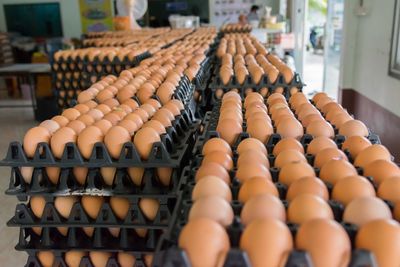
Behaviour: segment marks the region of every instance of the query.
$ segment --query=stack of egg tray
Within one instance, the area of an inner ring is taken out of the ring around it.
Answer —
[[[61,58],[57,61],[53,60],[51,63],[53,88],[55,88],[57,103],[60,109],[71,107],[76,99],[80,91],[89,88],[91,84],[97,81],[101,78],[108,75],[118,75],[123,70],[131,68],[139,65],[141,61],[151,56],[151,53],[146,52],[137,56],[133,60],[129,60],[126,56],[122,61],[116,57],[111,62],[106,56],[102,61],[96,56],[93,60],[89,60],[87,56],[83,58],[77,57],[76,59],[68,58],[67,59]]]
[[[179,185],[180,195],[178,203],[172,218],[171,226],[163,236],[158,244],[153,263],[153,267],[187,267],[191,266],[190,262],[185,252],[178,247],[178,241],[179,235],[183,227],[188,221],[189,212],[193,203],[192,198],[192,192],[195,185],[195,176],[197,171],[201,164],[203,157],[201,153],[203,145],[211,138],[219,137],[218,132],[203,128],[203,134],[199,135],[192,153],[194,158],[190,165],[183,170]],[[229,172],[231,180],[230,186],[233,198],[231,205],[235,216],[233,222],[227,229],[231,245],[227,257],[223,266],[228,267],[250,267],[252,266],[246,253],[239,248],[239,243],[244,227],[240,220],[240,213],[243,207],[243,203],[238,200],[238,193],[241,185],[235,174],[235,169]],[[334,214],[334,219],[342,225],[349,237],[354,249],[354,242],[358,229],[356,225],[351,224],[342,221],[344,206],[340,203],[334,200],[329,200],[328,202]],[[353,249],[349,267],[362,267],[366,266],[377,267],[374,256],[369,251]],[[305,251],[293,250],[290,254],[284,267],[312,267],[313,265],[310,257]],[[270,167],[270,172],[274,183],[279,193],[279,197],[286,208],[288,207],[288,203],[285,199],[288,187],[278,181],[279,169],[274,167]],[[280,134],[272,134],[265,146],[268,152],[268,159],[271,166],[274,166],[275,157],[272,153],[274,147],[281,139]],[[250,136],[246,133],[242,133],[233,147],[233,161],[236,162],[237,156],[236,148],[241,141]],[[312,136],[305,134],[301,139],[301,143],[306,150],[308,143],[312,141]],[[299,225],[288,222],[287,225],[294,238],[298,230]],[[208,112],[204,119],[201,127],[209,125],[211,112]],[[334,140],[339,148],[345,139],[337,134]],[[378,136],[370,134],[369,139],[371,143],[375,144],[380,142]],[[312,166],[314,160],[313,156],[305,154],[308,161]],[[332,185],[326,183],[329,193],[332,189]],[[362,168],[357,168],[357,170],[362,176]],[[314,168],[317,176],[319,172],[319,168]],[[370,177],[366,177],[370,182],[374,180]],[[387,203],[392,210],[392,203]]]
[[[118,266],[116,256],[118,251],[123,251],[134,255],[137,261],[135,267],[144,266],[144,255],[154,252],[159,239],[169,226],[179,195],[178,187],[184,166],[187,166],[189,157],[196,139],[200,122],[194,118],[194,112],[185,105],[185,109],[177,117],[172,126],[166,129],[167,133],[161,136],[161,141],[153,144],[148,160],[141,159],[133,143],[127,143],[123,146],[119,159],[112,159],[103,143],[95,143],[90,159],[85,160],[74,143],[67,143],[61,159],[55,159],[48,144],[44,143],[39,144],[33,158],[27,158],[20,142],[14,142],[10,144],[6,158],[0,162],[0,166],[8,166],[12,168],[9,187],[6,193],[17,197],[22,203],[17,205],[14,216],[8,221],[8,226],[20,228],[19,240],[16,249],[20,251],[25,251],[29,254],[27,266],[34,267],[42,267],[36,254],[40,251],[49,250],[55,254],[55,266],[67,266],[63,258],[64,253],[71,250],[80,251],[103,251],[112,252],[112,256],[107,263],[107,267]],[[86,196],[103,196],[105,200],[100,209],[97,218],[93,219],[86,212],[79,201],[74,204],[68,218],[61,217],[54,204],[55,198],[59,196]],[[128,215],[123,219],[119,219],[111,208],[108,199],[113,196],[126,198],[130,201]],[[149,221],[138,206],[138,201],[143,198],[157,199],[160,205],[154,220]],[[28,200],[33,196],[42,196],[46,201],[42,217],[38,218],[34,215]],[[126,170],[131,167],[145,168],[141,186],[134,185]],[[172,168],[171,181],[169,186],[162,185],[157,175],[157,168]],[[100,171],[102,167],[117,168],[112,185],[108,185],[104,181]],[[85,184],[81,186],[73,174],[73,167],[86,167],[88,171]],[[51,183],[46,173],[46,167],[57,167],[61,169],[59,180],[56,185]],[[34,167],[33,174],[30,183],[26,183],[21,172],[21,167]],[[82,227],[94,227],[93,237],[86,236],[82,231]],[[83,257],[79,266],[94,267],[88,257]],[[115,237],[110,234],[108,228],[121,228],[119,236]],[[148,229],[145,239],[136,234],[135,229]],[[58,232],[59,227],[68,227],[68,232],[65,237]],[[42,228],[40,236],[35,233],[34,228]]]

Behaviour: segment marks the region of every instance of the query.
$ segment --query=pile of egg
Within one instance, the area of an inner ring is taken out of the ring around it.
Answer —
[[[223,25],[220,29],[221,32],[226,33],[247,32],[247,33],[251,32],[252,28],[253,27],[249,24],[231,23]]]
[[[217,57],[220,58],[226,54],[231,54],[232,56],[239,55],[243,56],[249,54],[255,55],[260,54],[266,56],[268,53],[267,49],[254,37],[250,35],[246,34],[240,34],[236,33],[234,34],[225,34],[223,38],[221,39],[218,47],[216,53]]]
[[[341,203],[344,209],[342,222],[354,224],[358,228],[353,247],[373,252],[379,266],[396,266],[400,264],[397,254],[399,250],[400,226],[400,169],[392,160],[389,152],[383,145],[370,143],[365,125],[352,118],[341,124],[337,130],[347,138],[340,149],[333,140],[333,129],[326,120],[326,114],[337,113],[332,119],[348,112],[324,94],[318,94],[312,99],[321,118],[310,121],[306,129],[315,122],[320,122],[311,133],[315,138],[306,146],[299,141],[303,134],[303,126],[292,111],[297,111],[303,104],[303,109],[312,104],[300,93],[294,94],[288,103],[276,94],[267,99],[267,106],[262,99],[251,94],[244,100],[245,117],[254,120],[253,116],[257,116],[258,125],[265,128],[260,135],[252,134],[235,146],[243,117],[241,100],[235,92],[224,94],[221,109],[223,125],[218,122],[220,138],[211,138],[204,145],[202,151],[203,159],[196,173],[192,196],[193,204],[190,210],[188,222],[183,228],[179,236],[179,247],[186,251],[192,266],[214,266],[223,263],[231,246],[227,228],[231,227],[235,216],[239,217],[244,229],[238,245],[248,256],[252,266],[282,266],[293,249],[303,250],[309,253],[314,266],[347,266],[350,260],[352,247],[350,238],[340,223],[335,221],[334,214],[327,200]],[[273,148],[269,157],[265,145],[273,125],[282,138]],[[277,182],[287,188],[285,195],[280,194],[269,170],[273,167],[278,170]],[[243,206],[239,214],[235,214],[231,205],[232,201],[239,201]],[[233,181],[230,175],[241,185],[237,197],[231,188]],[[293,238],[287,223],[299,225],[297,233]],[[305,153],[314,156],[314,167],[308,163]],[[394,203],[393,212],[385,201]],[[286,210],[282,199],[288,203]],[[356,167],[362,169],[362,177]],[[254,106],[259,111],[252,112]]]
[[[141,36],[154,35],[154,36],[162,34],[169,32],[172,29],[168,27],[162,27],[158,28],[147,28],[135,29],[127,31],[112,31],[94,32],[90,32],[86,34],[87,39],[100,38],[116,38],[114,39],[122,38],[128,36]]]

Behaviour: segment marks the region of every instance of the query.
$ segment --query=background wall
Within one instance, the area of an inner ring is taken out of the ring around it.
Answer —
[[[81,33],[82,33],[81,28],[81,22],[80,17],[78,0],[0,0],[0,31],[6,31],[7,29],[5,18],[3,4],[12,4],[25,3],[23,4],[32,3],[39,3],[52,2],[52,3],[56,2],[60,3],[60,9],[63,31],[64,37],[70,38],[73,37],[80,37]]]
[[[355,8],[359,1],[345,1],[344,36],[343,52],[342,56],[341,84],[341,88],[351,88],[400,117],[400,80],[394,78],[388,75],[389,57],[390,51],[393,19],[395,0],[387,0],[383,1],[375,0],[363,0],[368,10],[368,14],[362,17],[355,15]]]

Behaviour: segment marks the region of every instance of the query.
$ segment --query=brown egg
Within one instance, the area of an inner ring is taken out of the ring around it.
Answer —
[[[362,136],[353,136],[346,138],[342,145],[342,150],[344,151],[348,150],[353,159],[356,158],[359,153],[367,147],[371,145],[371,142],[366,138]]]
[[[112,157],[116,159],[120,156],[122,148],[124,144],[131,141],[131,136],[128,131],[124,128],[120,126],[112,126],[104,137],[104,143],[108,151],[111,156]]]
[[[227,154],[221,151],[215,151],[208,153],[203,159],[202,164],[206,163],[211,162],[217,163],[224,167],[225,169],[229,171],[230,170],[233,168],[233,161],[231,157]]]
[[[224,139],[220,138],[212,138],[208,140],[207,140],[202,149],[202,155],[206,155],[211,152],[216,151],[221,151],[226,153],[231,156],[232,156],[232,152],[231,148],[227,142]]]
[[[153,221],[155,218],[159,210],[160,203],[159,202],[157,199],[147,198],[141,198],[139,202],[139,207],[146,219]]]
[[[81,115],[79,111],[73,108],[68,108],[63,111],[61,115],[65,117],[70,121],[74,120],[80,116]]]
[[[191,266],[196,267],[212,267],[221,265],[225,260],[227,254],[230,247],[229,237],[225,229],[218,223],[213,220],[206,218],[200,218],[189,221],[183,228],[179,236],[178,246],[186,252]]]
[[[320,99],[319,100],[316,104],[316,106],[319,110],[323,110],[321,109],[327,104],[334,101],[334,100],[329,97],[325,97]]]
[[[189,221],[194,220],[198,218],[208,218],[213,220],[219,223],[225,227],[229,226],[232,222],[234,217],[234,214],[229,202],[223,198],[219,196],[207,196],[199,198],[195,201],[190,210],[189,215]]]
[[[306,129],[306,133],[311,135],[314,137],[323,136],[331,138],[333,138],[335,134],[334,131],[334,130],[330,124],[325,121],[321,120],[316,120],[312,122],[311,122]]]
[[[84,126],[89,126],[95,123],[95,119],[91,116],[87,114],[84,114],[80,116],[77,119],[77,121],[80,121],[86,125]]]
[[[219,133],[221,138],[228,142],[230,146],[233,146],[237,139],[237,138],[242,131],[242,127],[240,123],[232,119],[225,119],[221,121],[218,121],[218,124],[216,129],[218,133]]]
[[[61,197],[56,197],[54,201],[54,205],[59,214],[64,218],[68,218],[71,212],[73,206],[77,201],[78,203],[78,198],[75,196],[63,196]]]
[[[203,197],[214,196],[218,196],[223,198],[227,201],[230,202],[232,199],[232,195],[231,190],[225,181],[224,182],[221,178],[214,176],[205,176],[197,182],[193,189],[192,194],[192,200],[195,201]]]
[[[331,184],[334,185],[341,179],[346,178],[344,177],[358,175],[357,171],[347,160],[341,159],[336,159],[336,158],[330,160],[323,165],[320,170],[319,176],[322,180]]]
[[[50,133],[51,134],[52,134],[60,128],[59,124],[55,121],[51,120],[46,120],[39,124],[41,125],[38,126],[46,128]]]
[[[364,176],[369,176],[373,178],[375,183],[379,185],[388,178],[395,176],[400,176],[400,169],[394,162],[383,159],[379,159],[371,162],[365,165],[364,166],[363,172]]]
[[[96,109],[92,109],[86,113],[88,115],[92,117],[96,121],[101,120],[104,116],[104,115],[100,110]]]
[[[67,125],[69,121],[66,117],[58,115],[58,116],[53,117],[51,120],[55,121],[60,127],[63,127]]]
[[[141,117],[137,114],[133,113],[128,114],[125,118],[124,116],[124,120],[130,120],[134,122],[137,126],[138,128],[142,127],[143,123],[143,121]]]
[[[340,224],[332,220],[322,218],[318,218],[303,223],[298,230],[296,237],[296,248],[307,252],[311,258],[313,266],[318,267],[326,267],[349,266],[351,255],[351,243],[346,231],[342,228]]]
[[[83,257],[87,256],[87,253],[82,251],[67,251],[64,256],[65,263],[70,267],[79,267],[80,265],[80,263]]]
[[[124,128],[128,131],[129,135],[132,136],[134,135],[135,131],[137,131],[139,128],[134,121],[125,119],[121,121],[116,125],[119,126],[120,126]]]
[[[100,110],[100,111],[105,115],[111,112],[113,110],[110,107],[104,104],[98,104],[100,105],[96,106],[96,109]]]
[[[307,149],[307,153],[310,154],[315,155],[321,151],[327,148],[337,148],[337,146],[335,142],[331,139],[327,137],[323,136],[320,136],[315,138],[308,144]]]
[[[262,219],[277,219],[285,223],[286,217],[286,213],[285,208],[279,198],[273,195],[266,193],[263,194],[258,194],[251,197],[244,205],[240,215],[242,223],[245,225],[248,225],[254,221]]]
[[[265,177],[253,177],[249,179],[248,179],[244,182],[240,188],[238,198],[238,200],[244,203],[246,202],[253,197],[257,195],[266,193],[274,196],[279,197],[279,194],[277,189],[270,179],[266,179]]]
[[[294,223],[301,224],[313,219],[320,218],[330,219],[333,220],[333,213],[328,203],[318,196],[309,194],[302,194],[295,197],[290,203],[287,211],[288,221]]]
[[[349,120],[341,125],[339,129],[339,134],[343,135],[347,137],[354,136],[363,136],[367,137],[369,134],[368,128],[366,127],[364,123],[358,120]]]
[[[281,168],[285,165],[292,162],[303,162],[307,163],[307,161],[304,155],[305,154],[303,154],[297,150],[292,149],[288,149],[283,151],[276,157],[274,164],[274,167]]]
[[[301,178],[303,177],[310,176],[314,177],[315,176],[315,172],[313,168],[308,164],[306,162],[298,161],[296,162],[292,162],[285,165],[280,169],[279,176],[279,181],[284,184],[289,186],[292,183],[296,180]]]
[[[117,257],[118,262],[121,267],[130,267],[135,266],[136,262],[136,259],[134,255],[130,253],[124,252],[118,252]]]
[[[272,180],[271,175],[267,167],[258,163],[253,162],[245,165],[241,165],[237,170],[236,172],[236,176],[240,182],[244,183],[243,182],[253,177],[263,177],[267,179]]]
[[[89,159],[92,153],[93,148],[96,143],[101,142],[103,141],[103,137],[104,137],[103,133],[98,127],[94,126],[90,126],[86,128],[79,134],[79,135],[77,139],[77,143],[79,150],[81,154],[85,159]]]
[[[74,167],[73,170],[73,174],[76,180],[80,185],[84,185],[85,184],[88,171],[88,168],[84,167]]]
[[[148,127],[141,129],[137,131],[134,137],[134,144],[140,155],[142,159],[147,160],[149,157],[154,143],[156,142],[160,142],[160,137],[158,133],[152,128]]]
[[[382,200],[378,198],[374,197],[361,197],[353,200],[347,205],[344,211],[343,216],[343,221],[355,224],[361,226],[371,221],[379,219],[391,219],[392,215],[390,210],[386,203]]]
[[[247,151],[243,152],[240,154],[236,164],[237,168],[241,167],[240,166],[249,164],[253,163],[257,163],[267,167],[268,169],[269,167],[269,161],[267,157],[262,152],[255,150],[245,150]]]
[[[52,267],[55,261],[55,257],[53,252],[49,251],[38,251],[36,255],[38,259],[38,260],[42,266],[43,267]]]
[[[304,127],[308,127],[311,123],[315,121],[319,121],[324,120],[322,116],[319,114],[310,114],[308,115],[307,115],[303,118],[302,118],[301,122]]]
[[[51,138],[50,143],[51,150],[53,154],[56,158],[61,158],[66,144],[71,142],[74,143],[76,142],[77,136],[75,132],[70,128],[66,127],[62,127],[53,134]]]
[[[248,123],[246,131],[250,136],[259,140],[263,143],[267,142],[271,134],[273,134],[273,129],[272,125],[268,122],[262,119],[257,119],[255,120],[254,120],[250,123]]]
[[[108,252],[96,251],[90,251],[89,253],[89,257],[91,262],[93,265],[93,267],[106,267],[109,259],[112,255],[112,254]]]
[[[151,119],[151,120],[143,124],[142,129],[149,127],[150,128],[154,129],[158,134],[159,135],[165,134],[166,132],[166,130],[164,126],[160,121]]]
[[[311,194],[320,197],[326,201],[329,199],[329,194],[327,189],[324,183],[319,179],[315,177],[310,176],[306,176],[296,180],[292,182],[288,189],[286,196],[287,201],[291,201],[298,196],[302,194]]]
[[[400,226],[396,221],[392,220],[383,219],[379,219],[364,224],[359,230],[356,237],[355,244],[356,248],[371,251],[374,255],[377,262],[377,266],[383,267],[400,266],[400,259],[398,256],[398,252],[400,249]]]
[[[159,101],[155,99],[151,99],[147,100],[144,104],[148,104],[152,105],[155,110],[159,110],[161,107],[161,105]]]
[[[341,113],[332,118],[330,122],[331,122],[332,126],[333,125],[338,129],[340,129],[344,123],[345,123],[354,119],[348,114],[346,113]]]
[[[157,111],[152,118],[152,120],[155,120],[160,121],[165,128],[172,126],[172,121],[175,119],[173,114],[172,113],[172,112],[167,109],[162,108]]]
[[[110,205],[114,213],[117,217],[118,218],[122,220],[125,219],[128,214],[129,208],[130,208],[130,204],[128,199],[123,197],[115,197],[115,196],[110,198]]]
[[[274,156],[278,156],[282,151],[289,149],[293,149],[298,151],[304,154],[304,149],[300,142],[297,139],[293,138],[283,138],[274,146],[273,150],[273,154]]]
[[[377,194],[378,194],[379,198],[386,200],[388,200],[394,203],[400,201],[400,176],[395,176],[387,178],[380,183]]]
[[[249,150],[257,150],[261,152],[265,155],[267,155],[268,154],[265,146],[261,141],[255,138],[246,138],[240,142],[237,148],[237,151],[239,155],[240,155],[246,151]]]
[[[44,208],[46,204],[46,201],[44,197],[40,196],[32,196],[30,199],[29,204],[30,202],[30,207],[33,213],[37,218],[41,218],[43,214]]]
[[[317,153],[315,156],[314,163],[314,167],[320,168],[331,159],[340,159],[347,160],[347,157],[344,152],[343,152],[337,148],[325,148]]]
[[[83,122],[78,120],[73,120],[75,121],[70,121],[67,125],[66,127],[71,128],[78,136],[79,134],[82,130],[86,128],[86,126]]]
[[[129,176],[134,184],[138,186],[141,186],[142,184],[142,180],[144,173],[144,168],[134,167],[130,168],[128,168],[128,172]]]
[[[375,190],[371,183],[364,177],[355,175],[356,176],[349,176],[339,180],[335,185],[331,194],[331,198],[340,202],[345,205],[349,204],[352,200],[362,197],[375,197]]]
[[[251,265],[255,267],[262,266],[283,266],[287,260],[288,257],[293,248],[293,243],[292,236],[287,226],[279,220],[275,219],[264,219],[260,220],[257,220],[248,225],[243,232],[240,241],[240,249],[246,252],[249,258]]]
[[[324,92],[319,92],[315,94],[312,98],[313,102],[316,103],[321,99],[327,97],[328,95]]]
[[[197,170],[195,178],[196,182],[197,182],[204,177],[209,176],[215,176],[220,178],[225,182],[230,185],[230,177],[228,172],[224,167],[217,163],[213,162],[202,162],[202,163],[199,169]]]
[[[382,160],[391,161],[391,155],[387,148],[384,146],[379,144],[375,144],[365,148],[365,149],[361,151],[355,159],[354,164],[356,166],[362,167],[366,167],[368,164],[373,162],[373,161],[381,159]]]
[[[278,127],[277,128],[277,133],[279,133],[280,134],[282,138],[292,137],[293,138],[300,139],[303,134],[303,128],[301,124],[297,120],[293,119],[284,119],[284,120],[280,122]]]
[[[34,155],[38,144],[42,142],[46,143],[50,143],[51,134],[50,134],[49,130],[44,127],[40,126],[39,127],[35,127],[28,130],[24,137],[23,145],[24,151],[28,157],[32,158]]]
[[[104,202],[104,198],[103,197],[95,196],[90,196],[84,195],[86,196],[82,196],[81,201],[82,206],[85,211],[90,218],[95,219],[96,219]]]

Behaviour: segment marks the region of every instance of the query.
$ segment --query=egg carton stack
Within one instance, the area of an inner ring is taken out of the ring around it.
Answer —
[[[269,53],[266,49],[255,37],[241,34],[230,34],[222,38],[216,53],[218,59],[210,86],[213,93],[213,102],[220,100],[223,93],[232,90],[236,90],[243,97],[249,92],[254,91],[258,92],[265,97],[275,92],[283,93],[287,98],[294,93],[302,90],[303,84],[298,74],[294,72],[283,62],[276,56]]]
[[[251,93],[243,100],[235,91],[225,94],[216,116],[209,114],[202,125],[203,133],[198,139],[193,151],[195,157],[190,167],[185,170],[180,186],[182,192],[180,205],[172,216],[175,222],[159,243],[154,260],[154,266],[215,266],[219,264],[226,266],[356,266],[385,266],[389,262],[395,265],[399,263],[397,242],[400,235],[400,169],[392,160],[390,153],[368,129],[362,122],[355,120],[338,104],[322,92],[309,101],[303,93],[295,93],[288,101],[280,94],[274,94],[265,100],[258,93]],[[219,118],[216,123],[217,131],[211,131],[206,127],[215,117]]]
[[[1,33],[0,36],[0,65],[9,64],[15,63],[14,62],[14,61],[12,49],[8,34],[4,33]]]

